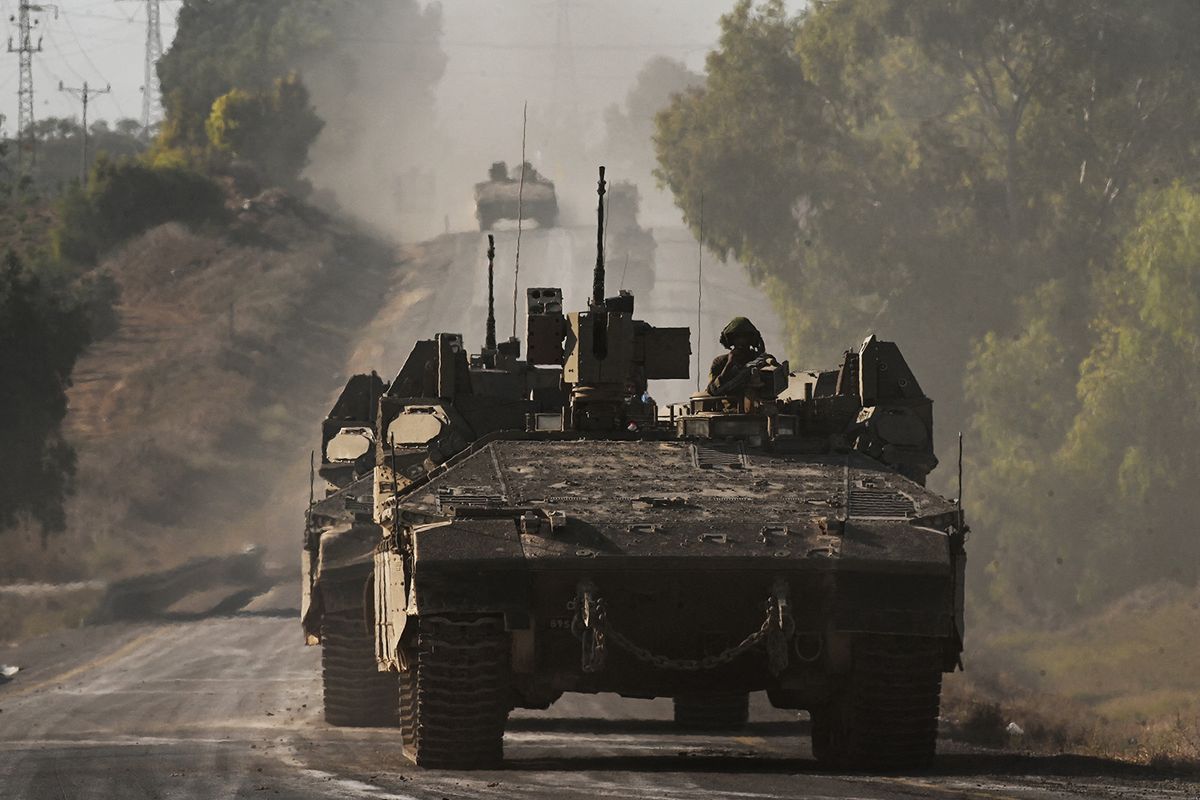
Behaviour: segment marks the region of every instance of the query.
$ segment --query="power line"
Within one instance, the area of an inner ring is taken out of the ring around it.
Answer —
[[[17,18],[18,30],[18,39],[15,45],[11,36],[8,41],[8,52],[17,54],[19,59],[18,116],[17,138],[18,142],[18,170],[20,175],[27,175],[36,162],[36,139],[33,128],[34,122],[34,105],[33,54],[42,52],[42,37],[38,37],[36,45],[33,40],[33,29],[41,23],[34,18],[34,14],[52,10],[57,18],[57,6],[35,4],[27,0],[20,0]]]
[[[75,30],[71,19],[72,15],[64,11],[63,18],[72,37],[82,56],[95,74],[108,83],[107,79],[91,57],[90,51],[98,49],[93,46],[84,47],[79,36]],[[112,101],[118,113],[122,117],[126,116],[114,94]],[[89,38],[89,44],[101,38],[92,34]],[[52,36],[50,41],[60,53],[62,52]],[[76,71],[68,64],[68,68],[74,73]],[[64,54],[63,59],[67,60]],[[83,80],[82,75],[79,80]]]
[[[145,3],[146,11],[146,34],[143,93],[143,102],[141,123],[144,136],[148,136],[150,127],[157,117],[161,104],[161,91],[157,74],[157,65],[163,54],[163,43],[161,25],[160,0],[138,0]]]
[[[71,94],[82,101],[82,136],[81,169],[80,181],[82,186],[87,186],[88,170],[88,147],[89,141],[88,118],[88,108],[92,96],[111,93],[111,85],[103,89],[91,89],[88,82],[84,81],[81,88],[66,87],[61,81],[58,90]]]

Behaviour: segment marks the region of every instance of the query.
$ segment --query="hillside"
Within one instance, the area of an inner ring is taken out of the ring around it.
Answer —
[[[985,745],[1011,745],[1037,752],[1080,752],[1117,757],[1195,773],[1200,766],[1200,640],[1194,634],[1200,622],[1200,590],[1164,581],[1135,591],[1093,614],[1059,627],[1035,627],[978,619],[970,623],[965,672],[947,677],[943,716],[959,737]],[[1005,730],[1012,721],[1024,732],[1012,737]]]
[[[371,318],[403,262],[393,247],[276,194],[243,214],[241,225],[226,233],[198,233],[172,223],[147,232],[108,257],[101,267],[111,272],[121,288],[118,331],[88,350],[74,374],[65,433],[78,449],[77,491],[68,506],[68,532],[51,538],[47,550],[31,532],[15,541],[0,571],[2,580],[64,580],[99,577],[106,579],[176,564],[193,555],[224,551],[250,542],[272,544],[287,537],[285,532],[250,530],[243,521],[261,508],[278,483],[282,464],[307,463],[313,420],[320,419],[344,378],[341,369],[359,326]],[[287,509],[286,518],[297,521],[303,505]],[[308,490],[306,477],[294,491],[302,498]]]

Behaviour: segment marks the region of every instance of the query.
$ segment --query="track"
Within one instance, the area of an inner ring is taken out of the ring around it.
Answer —
[[[971,798],[1196,798],[1200,784],[1179,783],[1115,763],[1083,758],[1038,758],[996,753],[984,754],[946,745],[931,771],[912,775],[856,776],[821,773],[809,758],[806,724],[755,699],[749,727],[736,737],[679,733],[670,722],[670,701],[629,701],[607,696],[568,696],[546,712],[517,712],[505,736],[506,768],[484,774],[418,770],[403,759],[398,728],[336,729],[320,719],[319,650],[303,647],[295,616],[287,610],[176,624],[87,628],[0,650],[0,662],[24,665],[18,679],[0,688],[0,795],[7,800],[58,800],[80,798],[409,798],[416,800],[447,798],[662,798],[672,800],[699,798],[874,798],[952,797]]]

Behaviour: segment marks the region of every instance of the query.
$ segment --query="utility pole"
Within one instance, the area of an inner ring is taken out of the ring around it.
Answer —
[[[60,91],[69,93],[82,101],[82,141],[80,181],[82,186],[86,186],[88,179],[88,146],[89,140],[88,117],[88,105],[93,96],[111,93],[111,85],[103,89],[92,89],[85,80],[81,88],[66,87],[61,81],[59,85]]]
[[[138,0],[145,3],[147,28],[146,35],[142,116],[141,121],[143,136],[148,138],[150,126],[154,122],[161,104],[161,90],[157,74],[157,64],[163,54],[163,42],[161,30],[160,0]]]
[[[19,167],[19,176],[27,175],[36,162],[36,142],[34,134],[34,86],[32,68],[33,54],[42,52],[42,37],[38,37],[35,45],[32,31],[39,23],[32,15],[50,10],[57,16],[57,6],[36,4],[28,0],[19,0],[18,15],[9,22],[16,21],[18,28],[18,36],[16,41],[10,36],[8,42],[8,53],[17,53],[19,60],[19,84],[18,89],[19,107],[17,136]]]

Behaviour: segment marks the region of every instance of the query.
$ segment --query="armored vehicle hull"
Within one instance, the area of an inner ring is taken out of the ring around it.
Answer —
[[[493,168],[491,180],[475,184],[476,215],[481,231],[491,230],[498,221],[523,219],[536,221],[540,227],[552,227],[557,222],[558,206],[554,184],[543,177],[530,167],[526,169],[524,185],[520,180],[519,169],[517,178],[509,177],[506,166],[499,162]]]
[[[958,518],[954,506],[859,453],[818,457],[681,441],[585,441],[524,439],[489,442],[410,495],[405,507],[440,519],[412,530],[411,578],[403,572],[403,555],[395,550],[378,557],[376,577],[388,604],[403,604],[409,620],[443,617],[493,623],[508,662],[494,665],[516,705],[542,709],[565,691],[676,698],[678,721],[692,726],[735,728],[744,721],[746,693],[765,689],[775,706],[811,710],[829,762],[849,766],[919,766],[933,756],[941,672],[954,668],[959,654],[961,552],[944,527]],[[886,693],[888,706],[905,708],[893,724],[873,706],[860,706],[861,693]],[[400,656],[384,641],[386,666],[402,669]]]

